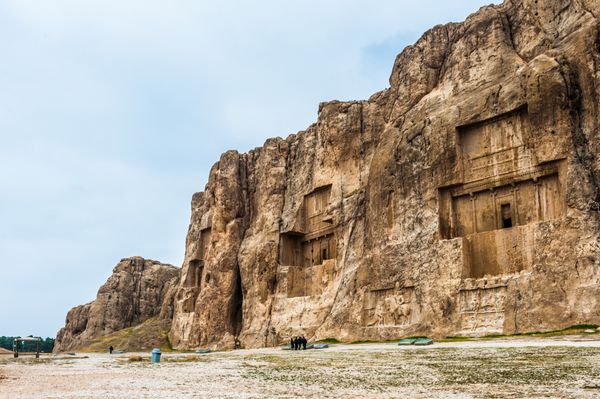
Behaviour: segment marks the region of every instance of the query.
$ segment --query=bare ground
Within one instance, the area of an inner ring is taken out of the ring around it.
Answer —
[[[513,339],[509,340],[438,343],[428,347],[400,347],[394,344],[337,345],[327,349],[295,352],[270,349],[217,352],[203,355],[174,353],[165,354],[160,365],[150,364],[148,353],[140,354],[142,361],[130,361],[135,355],[88,354],[75,357],[63,356],[35,358],[0,358],[0,384],[0,398],[318,398],[591,398],[600,398],[600,341],[574,337],[558,339]]]

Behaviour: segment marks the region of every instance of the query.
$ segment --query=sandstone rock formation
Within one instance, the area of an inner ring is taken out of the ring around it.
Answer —
[[[312,339],[335,337],[342,340],[380,339],[419,334],[436,336],[524,332],[559,328],[582,322],[600,323],[600,160],[599,112],[600,102],[600,0],[506,0],[502,5],[484,7],[464,22],[433,27],[395,59],[389,88],[364,101],[321,103],[317,123],[286,139],[274,138],[249,153],[226,152],[212,169],[205,191],[194,195],[184,263],[176,293],[170,339],[177,349],[201,346],[230,347],[236,335],[246,347],[274,345],[301,331]],[[89,305],[71,311],[67,330],[61,337],[71,343],[75,331],[107,331],[106,324],[87,326],[77,318],[99,308]]]
[[[68,312],[65,327],[58,332],[54,348],[55,352],[71,350],[84,347],[90,344],[92,340],[129,327],[135,326],[151,318],[156,317],[169,320],[172,314],[172,301],[179,274],[179,269],[171,265],[161,263],[139,257],[134,257],[121,260],[113,270],[113,273],[99,290],[95,300],[87,304],[75,307]]]

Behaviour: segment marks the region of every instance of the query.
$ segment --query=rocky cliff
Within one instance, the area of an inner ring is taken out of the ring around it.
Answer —
[[[133,257],[121,260],[116,266],[107,281],[99,290],[95,300],[87,304],[75,307],[68,312],[65,327],[58,332],[54,348],[55,352],[71,350],[88,346],[94,339],[105,336],[125,328],[136,326],[153,317],[169,321],[172,315],[172,301],[179,274],[179,269],[171,265],[161,263],[139,257]]]
[[[176,292],[170,339],[176,348],[231,347],[236,335],[246,347],[274,345],[300,332],[313,339],[333,337],[344,340],[380,339],[419,334],[435,336],[525,332],[559,328],[581,322],[600,323],[599,159],[600,51],[599,0],[508,0],[499,6],[486,6],[463,22],[434,27],[396,57],[388,88],[365,101],[321,103],[316,124],[292,136],[267,140],[264,146],[244,154],[233,151],[223,154],[211,171],[205,190],[194,195],[184,263]],[[71,311],[62,341],[72,343],[74,332],[113,329],[110,316],[97,325],[86,327],[81,316],[103,307],[88,306]]]

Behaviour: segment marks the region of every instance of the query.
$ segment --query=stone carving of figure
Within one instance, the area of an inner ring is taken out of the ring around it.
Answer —
[[[383,305],[384,312],[384,316],[383,325],[396,325],[396,313],[398,309],[397,298],[394,296],[389,296],[384,298]]]

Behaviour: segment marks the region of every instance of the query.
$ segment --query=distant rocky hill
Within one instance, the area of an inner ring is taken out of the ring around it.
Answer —
[[[54,351],[65,351],[83,348],[95,343],[96,349],[107,349],[98,347],[98,338],[103,337],[124,329],[136,326],[150,319],[163,320],[163,322],[153,321],[152,326],[164,326],[166,319],[167,331],[172,315],[172,303],[174,291],[179,275],[179,269],[171,265],[161,263],[139,257],[134,257],[121,260],[114,269],[112,274],[107,281],[99,290],[95,300],[87,304],[78,306],[70,310],[67,315],[65,327],[59,331],[56,340]],[[160,342],[161,328],[155,328],[156,337],[147,333],[143,336],[151,343]],[[120,341],[124,348],[131,349],[126,341]],[[143,342],[139,340],[139,345],[143,346]]]
[[[431,336],[505,334],[557,329],[578,323],[600,324],[600,57],[600,0],[506,0],[502,5],[485,6],[462,22],[433,27],[395,59],[388,88],[363,101],[321,103],[317,122],[298,134],[267,140],[263,146],[244,154],[226,151],[212,169],[205,190],[194,195],[181,275],[172,298],[165,278],[164,296],[173,299],[173,315],[169,338],[175,348],[232,347],[236,336],[245,347],[273,346],[301,332],[311,339],[336,338],[340,340],[385,339],[414,335]],[[72,310],[59,340],[63,346],[88,335],[103,334],[125,325],[118,311],[105,311],[106,306],[91,304]],[[146,294],[137,289],[131,292],[130,300]]]

